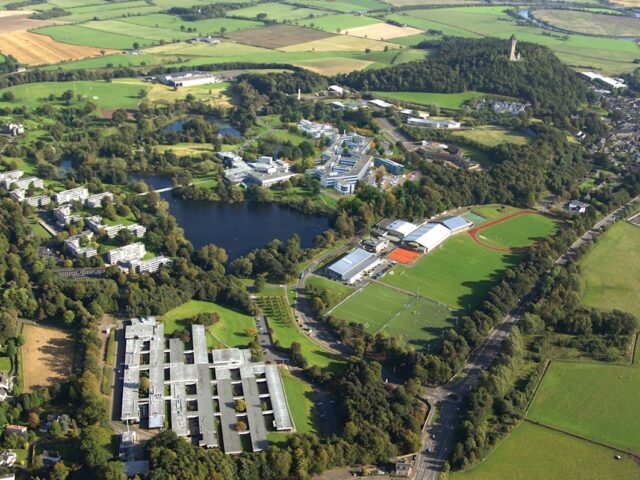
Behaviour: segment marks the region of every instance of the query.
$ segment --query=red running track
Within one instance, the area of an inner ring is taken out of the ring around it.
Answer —
[[[481,231],[495,225],[523,215],[533,215],[531,214],[539,215],[539,212],[532,210],[523,210],[491,221],[469,230],[468,233],[475,242],[485,248],[500,252],[520,252],[526,250],[527,247],[523,248],[501,248],[486,244],[478,237]]]

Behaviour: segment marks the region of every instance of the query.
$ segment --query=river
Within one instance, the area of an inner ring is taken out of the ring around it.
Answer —
[[[197,249],[210,242],[226,250],[231,261],[265,245],[275,238],[285,240],[295,234],[299,235],[302,247],[311,247],[314,236],[330,228],[329,220],[325,217],[307,215],[282,205],[251,202],[243,202],[232,204],[213,202],[186,200],[178,197],[171,192],[165,192],[160,196],[169,203],[170,212],[177,220],[179,225],[183,228],[185,236]],[[137,179],[144,180],[151,188],[159,189],[171,186],[170,180],[167,176],[157,175],[131,175]]]

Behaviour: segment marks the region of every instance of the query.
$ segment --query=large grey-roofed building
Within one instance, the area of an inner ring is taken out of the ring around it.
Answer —
[[[411,234],[404,238],[403,243],[414,248],[425,251],[429,251],[435,248],[447,239],[451,234],[451,230],[438,223],[425,223],[419,227],[413,232]]]
[[[181,339],[173,338],[165,341],[163,325],[151,318],[132,320],[132,324],[125,328],[124,378],[121,419],[129,423],[147,423],[148,428],[159,429],[166,427],[165,410],[169,403],[169,427],[179,436],[188,437],[201,446],[209,448],[219,447],[229,454],[237,454],[243,451],[242,435],[248,435],[253,452],[268,448],[267,433],[269,429],[283,431],[294,429],[278,367],[251,362],[251,350],[232,349],[208,350],[205,327],[198,325],[191,326],[192,347],[187,351]],[[149,375],[149,393],[146,397],[140,394],[141,375]],[[246,412],[237,412],[235,400],[245,399]],[[238,428],[238,421],[245,422],[248,428],[245,432]],[[273,415],[273,425],[266,420]],[[165,378],[166,368],[170,374]],[[259,388],[262,383],[267,388]],[[266,407],[270,402],[272,409]]]
[[[418,226],[410,222],[403,220],[396,220],[388,225],[385,229],[389,234],[401,240],[403,239],[415,231],[418,227]]]
[[[438,220],[440,221],[436,222],[441,224],[448,228],[452,233],[457,233],[465,230],[471,228],[473,224],[461,216],[456,216]]]
[[[376,267],[381,261],[379,257],[375,254],[367,251],[361,248],[357,248],[334,263],[327,268],[328,275],[350,283],[354,283],[369,271]]]

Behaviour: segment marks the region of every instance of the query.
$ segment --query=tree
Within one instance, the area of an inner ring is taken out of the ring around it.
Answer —
[[[119,126],[126,122],[128,118],[128,112],[124,109],[118,109],[113,112],[112,117],[112,121],[114,125]]]
[[[49,480],[65,480],[68,478],[70,471],[63,461],[60,461],[53,466],[49,475]]]
[[[14,93],[10,91],[7,91],[2,94],[2,100],[7,102],[11,102],[15,101],[16,97]]]
[[[253,327],[250,327],[245,330],[245,333],[248,337],[253,338],[257,337],[258,333],[258,332],[257,328]]]
[[[104,480],[126,480],[127,478],[125,471],[124,465],[122,462],[112,461],[114,462],[109,462],[104,470],[103,475]]]
[[[254,291],[257,293],[261,292],[264,288],[266,283],[266,276],[263,274],[258,274],[255,279],[254,282],[253,287],[254,285]]]
[[[239,400],[235,400],[235,408],[237,412],[241,413],[246,412],[246,401],[243,399],[237,399]]]
[[[28,417],[28,422],[30,427],[35,430],[39,427],[40,423],[40,418],[37,412],[31,411],[33,412],[29,412]]]
[[[72,90],[65,90],[61,95],[61,99],[68,105],[69,105],[74,96],[74,94]]]
[[[240,432],[244,432],[248,430],[248,427],[245,421],[239,420],[237,423],[237,431]]]

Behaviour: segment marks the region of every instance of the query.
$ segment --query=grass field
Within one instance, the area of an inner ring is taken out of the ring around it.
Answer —
[[[517,264],[522,256],[518,254],[494,251],[476,244],[465,232],[449,239],[440,247],[411,266],[396,266],[382,278],[383,282],[408,290],[418,292],[419,294],[448,305],[453,309],[463,311],[471,311],[479,305],[493,286],[499,281],[505,270]]]
[[[473,140],[482,144],[493,147],[503,143],[510,143],[518,145],[524,145],[528,143],[531,137],[527,135],[514,130],[491,125],[484,125],[470,129],[466,129],[452,132],[454,136],[458,136]]]
[[[360,38],[349,36],[332,36],[326,38],[287,46],[280,49],[281,51],[288,52],[319,51],[333,51],[337,52],[344,51],[364,51],[368,49],[372,51],[382,51],[386,48],[392,50],[400,47],[397,45],[375,40],[364,38]]]
[[[423,346],[438,338],[443,328],[451,326],[451,313],[446,307],[431,301],[410,296],[381,285],[372,283],[368,285],[335,310],[331,314],[345,320],[364,324],[366,330],[372,333],[383,332],[400,337],[405,341],[411,344]]]
[[[212,348],[221,346],[236,347],[246,347],[250,342],[250,338],[245,333],[247,329],[256,327],[253,317],[234,311],[210,302],[192,300],[171,310],[161,317],[165,330],[165,334],[170,334],[177,330],[188,329],[186,320],[200,313],[219,313],[220,321],[207,329],[207,345]]]
[[[151,15],[126,17],[119,21],[146,27],[152,27],[160,29],[181,32],[181,27],[194,29],[199,34],[212,34],[219,33],[221,28],[224,27],[227,33],[260,26],[263,24],[255,21],[227,18],[217,18],[194,21],[183,21],[177,16],[162,14],[155,14]],[[197,34],[191,33],[190,37]]]
[[[94,29],[85,27],[80,25],[63,25],[41,28],[35,31],[36,33],[49,36],[56,41],[69,44],[100,48],[106,48],[119,50],[132,49],[135,42],[142,46],[146,46],[151,45],[155,42],[135,35],[135,28],[131,28],[128,34],[120,34],[103,31],[99,33]]]
[[[316,427],[314,422],[312,392],[312,388],[310,384],[299,378],[294,376],[292,373],[285,369],[281,369],[280,371],[288,401],[291,415],[293,418],[294,424],[298,433],[309,433],[316,432]]]
[[[373,64],[373,61],[360,60],[352,58],[340,57],[330,57],[328,58],[320,58],[313,60],[302,60],[292,62],[293,64],[320,74],[329,76],[344,73],[348,73],[352,71],[363,70]]]
[[[581,261],[582,299],[585,304],[606,311],[617,309],[632,313],[640,318],[640,228],[624,222],[619,222],[614,225],[602,236]]]
[[[435,104],[446,109],[460,109],[464,103],[472,99],[482,97],[484,94],[480,92],[468,91],[467,92],[447,94],[443,93],[413,92],[372,92],[377,96],[382,98],[421,105],[425,106]]]
[[[638,37],[640,30],[640,18],[618,15],[610,15],[585,11],[565,10],[541,9],[533,12],[536,19],[553,26],[569,31],[594,35],[617,36],[625,36]]]
[[[622,460],[614,459],[615,452],[604,447],[535,425],[523,421],[506,439],[500,442],[492,453],[481,463],[464,472],[450,474],[451,480],[565,480],[573,479],[588,480],[620,479],[631,479],[640,477],[640,469],[633,459],[624,455]]]
[[[258,28],[231,33],[228,37],[238,42],[259,47],[276,49],[292,45],[324,39],[330,37],[328,33],[308,28],[304,28],[291,25],[280,25]]]
[[[284,297],[277,297],[281,303],[281,307],[272,307],[275,312],[270,314],[265,311],[272,334],[273,340],[278,342],[283,348],[289,348],[294,341],[300,343],[303,356],[307,359],[309,366],[315,365],[322,367],[337,368],[340,360],[336,355],[324,349],[314,342],[298,328],[294,321],[292,312],[286,305]],[[285,308],[288,309],[288,313],[280,314]],[[275,302],[274,298],[271,303]]]
[[[378,23],[378,19],[362,16],[356,16],[349,14],[334,14],[310,19],[300,20],[296,23],[300,25],[318,29],[333,33],[348,33],[349,29],[356,28]]]
[[[497,224],[482,230],[479,236],[483,244],[499,248],[521,248],[526,247],[551,235],[555,232],[557,225],[550,217],[537,214],[519,216]]]
[[[305,5],[322,9],[332,10],[342,12],[360,12],[370,10],[383,10],[388,8],[388,5],[378,0],[306,0]]]
[[[230,16],[238,17],[255,18],[260,14],[267,14],[266,19],[279,21],[286,20],[292,20],[314,16],[322,15],[324,12],[318,10],[306,8],[302,8],[291,5],[273,2],[268,2],[240,9],[229,11]]]
[[[37,325],[24,324],[22,333],[25,339],[25,343],[21,348],[24,391],[29,392],[36,388],[47,386],[65,381],[71,376],[74,357],[74,341],[70,335],[59,330]]]
[[[331,308],[354,292],[352,287],[333,281],[323,277],[313,276],[307,279],[306,286],[315,288],[321,291],[326,290],[328,291],[331,302],[327,307]]]
[[[151,86],[140,83],[133,84],[114,82],[92,81],[77,81],[73,82],[48,82],[25,84],[7,88],[1,91],[12,91],[16,97],[16,101],[11,104],[15,106],[22,106],[33,109],[44,103],[56,104],[45,99],[52,94],[58,97],[67,90],[73,91],[76,98],[79,94],[85,101],[90,101],[102,108],[136,108],[141,100],[139,96],[140,90],[148,90]]]
[[[640,369],[636,366],[612,365],[590,363],[556,362],[551,364],[536,394],[528,415],[529,419],[596,441],[625,450],[630,449],[636,452],[640,450],[640,410],[636,407],[640,394]]]

